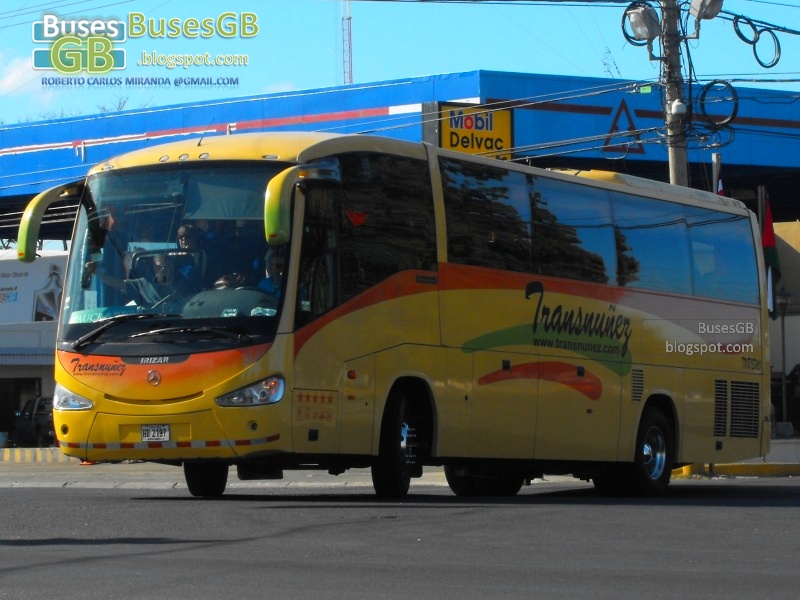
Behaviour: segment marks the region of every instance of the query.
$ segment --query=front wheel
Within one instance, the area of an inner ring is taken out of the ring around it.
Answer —
[[[192,496],[209,498],[222,496],[226,488],[228,475],[228,465],[223,463],[200,463],[184,462],[183,467],[188,490]]]
[[[416,442],[416,430],[408,399],[404,394],[395,394],[389,401],[382,425],[379,450],[379,454],[371,468],[373,486],[377,495],[384,498],[401,498],[407,495],[412,474],[420,469],[417,463]]]

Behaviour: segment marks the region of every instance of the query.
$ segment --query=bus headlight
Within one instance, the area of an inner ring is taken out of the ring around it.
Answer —
[[[283,378],[279,376],[271,376],[271,377],[235,391],[216,398],[216,402],[219,406],[232,407],[238,407],[262,405],[275,403],[281,400],[284,394],[285,388],[285,382]]]
[[[85,397],[76,394],[68,390],[59,384],[56,384],[54,392],[53,405],[53,410],[70,411],[74,411],[89,410],[93,408],[93,402]]]

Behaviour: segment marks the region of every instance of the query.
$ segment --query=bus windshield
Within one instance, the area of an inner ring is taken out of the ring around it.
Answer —
[[[117,354],[126,354],[125,344],[160,343],[177,339],[197,345],[199,337],[205,339],[207,351],[260,340],[274,334],[280,311],[288,246],[267,247],[264,229],[264,193],[269,180],[289,165],[284,164],[241,162],[189,163],[107,171],[90,176],[75,226],[59,334],[59,347],[75,350],[89,344],[112,344]]]

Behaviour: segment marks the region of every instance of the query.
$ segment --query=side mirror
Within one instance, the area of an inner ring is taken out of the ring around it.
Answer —
[[[265,197],[265,230],[267,242],[271,245],[278,245],[287,243],[290,238],[291,199],[295,186],[300,184],[307,185],[315,182],[322,183],[341,183],[341,175],[339,161],[333,157],[312,163],[291,167],[283,171],[271,179],[267,186]]]
[[[17,241],[18,253],[18,260],[28,263],[35,261],[36,253],[41,225],[45,211],[56,201],[71,198],[81,198],[85,184],[85,179],[49,189],[37,195],[27,206],[21,218]]]

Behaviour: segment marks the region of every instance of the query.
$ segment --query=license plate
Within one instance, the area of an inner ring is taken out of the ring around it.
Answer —
[[[141,425],[141,438],[143,442],[169,441],[170,437],[170,425]]]

